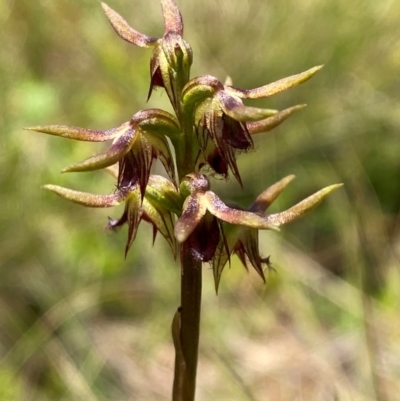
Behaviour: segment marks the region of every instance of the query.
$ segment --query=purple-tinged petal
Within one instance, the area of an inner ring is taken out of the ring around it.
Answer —
[[[181,14],[177,6],[173,0],[161,0],[162,11],[164,19],[165,25],[165,34],[172,32],[177,34],[181,36],[183,35],[183,22]]]
[[[261,87],[253,89],[247,90],[243,90],[238,88],[227,86],[225,90],[232,93],[241,98],[246,99],[251,99],[266,98],[298,85],[306,81],[319,71],[323,66],[316,66],[302,73],[287,77],[277,81]]]
[[[320,203],[321,203],[324,198],[332,192],[341,187],[344,184],[336,184],[326,187],[305,199],[294,206],[285,211],[267,216],[267,220],[274,225],[279,226],[289,223],[301,217],[312,209]]]
[[[269,131],[273,129],[279,125],[289,117],[296,111],[306,107],[304,103],[303,105],[299,105],[283,110],[279,112],[275,115],[256,122],[250,122],[246,123],[247,128],[250,134],[255,134]]]
[[[56,194],[65,199],[84,206],[95,208],[105,208],[112,207],[117,205],[124,199],[125,195],[120,192],[114,194],[106,195],[97,195],[89,193],[77,191],[65,188],[60,186],[54,185],[46,185],[42,187]]]
[[[130,150],[134,143],[137,137],[136,130],[132,129],[131,127],[127,126],[125,132],[117,137],[114,141],[110,148],[104,152],[89,158],[80,163],[75,164],[66,168],[61,172],[74,172],[91,171],[105,168],[110,166],[121,160],[124,155]]]
[[[207,210],[206,204],[203,199],[205,194],[198,192],[187,197],[185,202],[183,206],[183,210],[182,214],[175,224],[175,230],[174,228],[175,237],[180,243],[184,242],[195,229],[198,224],[205,214]]]
[[[112,26],[115,31],[121,38],[130,43],[140,47],[151,47],[157,44],[159,39],[157,38],[150,37],[139,32],[132,28],[117,12],[112,9],[105,3],[101,3],[104,11]]]
[[[60,125],[39,126],[33,127],[28,127],[23,129],[27,130],[34,131],[69,139],[92,142],[101,142],[113,139],[120,134],[120,131],[125,128],[126,124],[130,123],[126,123],[118,127],[104,131],[75,127]]]
[[[221,220],[233,224],[260,229],[266,229],[279,230],[279,228],[267,219],[267,218],[251,212],[230,208],[214,193],[208,190],[203,196],[206,207],[209,212]]]
[[[256,213],[264,213],[265,211],[275,200],[295,177],[294,175],[290,175],[285,177],[262,192],[255,200],[250,207],[249,211]]]

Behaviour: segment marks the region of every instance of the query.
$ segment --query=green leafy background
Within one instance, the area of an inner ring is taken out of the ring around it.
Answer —
[[[223,274],[219,295],[215,295],[211,269],[204,265],[204,297],[197,399],[202,400],[397,400],[400,389],[400,319],[399,312],[400,204],[400,1],[237,0],[181,2],[177,1],[185,20],[185,36],[195,50],[192,76],[211,73],[223,81],[228,74],[239,88],[252,88],[324,63],[326,67],[311,81],[268,100],[253,102],[254,107],[282,108],[306,102],[308,106],[271,133],[256,136],[256,152],[240,156],[244,191],[233,180],[213,182],[213,188],[224,199],[246,206],[263,189],[289,173],[298,177],[274,205],[273,211],[283,210],[324,186],[338,182],[346,184],[308,216],[277,233],[260,234],[262,255],[270,257],[277,272],[270,272],[265,286],[253,271],[247,273],[235,258]],[[150,227],[143,224],[126,261],[123,256],[126,231],[111,235],[103,231],[108,215],[116,217],[122,210],[90,210],[68,203],[40,189],[41,184],[51,183],[98,193],[111,193],[114,184],[106,173],[59,174],[61,168],[98,152],[102,145],[78,143],[21,130],[25,125],[62,124],[102,129],[117,126],[143,107],[169,108],[167,96],[158,89],[145,106],[149,82],[149,51],[132,47],[115,35],[96,0],[4,0],[0,2],[0,206],[0,401],[27,400],[170,400],[173,365],[173,351],[169,325],[179,301],[180,270],[162,237],[152,247]],[[134,28],[153,36],[162,36],[162,18],[158,0],[109,0],[109,5],[124,15]]]

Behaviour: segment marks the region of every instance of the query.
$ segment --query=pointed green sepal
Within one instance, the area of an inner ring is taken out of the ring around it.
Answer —
[[[126,20],[121,17],[117,12],[112,9],[105,3],[101,3],[103,9],[112,26],[115,31],[120,37],[126,41],[139,47],[149,47],[154,46],[158,43],[158,38],[153,38],[138,32],[129,25]]]
[[[101,142],[113,139],[119,135],[120,130],[124,128],[127,122],[119,127],[104,131],[81,128],[77,127],[73,127],[61,125],[56,125],[42,126],[30,127],[24,128],[25,130],[34,131],[64,138],[77,140],[81,141],[96,142]]]
[[[45,185],[41,187],[52,192],[69,201],[85,206],[95,208],[106,208],[115,206],[121,203],[124,198],[123,194],[118,192],[118,193],[107,195],[97,195],[89,193],[77,191],[65,188],[60,186],[54,185]]]
[[[312,68],[302,73],[287,77],[264,86],[258,88],[247,90],[243,90],[238,88],[232,87],[227,87],[227,91],[229,91],[244,99],[253,99],[266,98],[296,86],[308,80],[320,70],[324,67],[321,65]]]
[[[260,194],[255,200],[250,207],[249,211],[256,213],[264,213],[265,211],[283,191],[287,186],[295,177],[294,175],[290,175],[285,177],[281,180],[269,187]]]
[[[219,219],[229,223],[249,227],[260,229],[270,229],[279,231],[279,227],[267,218],[251,212],[230,208],[214,193],[208,190],[203,196],[206,202],[204,202],[208,211]]]
[[[91,171],[106,168],[118,162],[132,147],[137,137],[137,131],[128,125],[126,125],[123,133],[120,132],[118,137],[113,142],[110,148],[104,152],[89,158],[79,163],[70,166],[62,170],[62,172],[78,172]]]
[[[161,0],[162,12],[164,18],[165,28],[165,34],[172,32],[177,34],[181,36],[183,35],[183,22],[181,14],[177,6],[174,1],[170,0]]]
[[[303,105],[299,105],[283,110],[279,112],[273,116],[254,122],[250,122],[246,124],[246,126],[250,134],[255,134],[269,131],[280,125],[282,123],[295,112],[302,109],[307,106],[304,103]]]
[[[279,226],[289,223],[296,220],[306,214],[320,203],[321,203],[324,198],[334,191],[341,187],[344,184],[336,184],[326,187],[305,199],[294,206],[285,211],[267,216],[267,220],[274,225]]]

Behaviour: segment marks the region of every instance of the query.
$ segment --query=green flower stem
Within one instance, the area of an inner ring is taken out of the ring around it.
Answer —
[[[196,171],[196,160],[200,149],[197,142],[194,138],[195,134],[192,121],[190,116],[181,116],[179,120],[181,126],[181,130],[183,134],[179,137],[175,138],[171,141],[174,147],[176,160],[177,171],[180,182],[186,175]]]
[[[176,353],[175,364],[175,371],[173,389],[173,401],[194,401],[195,397],[198,349],[200,330],[201,297],[202,283],[202,264],[192,258],[188,246],[184,242],[181,246],[181,296],[180,329],[180,338],[177,346],[175,337],[174,340]],[[176,328],[176,324],[173,323],[173,333]]]
[[[195,169],[189,170],[193,166],[193,162],[189,160],[188,153],[188,141],[186,140],[184,135],[181,137],[176,139],[173,144],[175,151],[176,162],[178,177],[178,183],[188,174]]]
[[[202,279],[202,263],[193,259],[189,247],[186,242],[180,246],[181,270],[181,307],[175,315],[172,328],[175,350],[175,364],[172,401],[195,401],[196,380],[200,326]],[[181,100],[178,104],[177,117],[180,123],[182,135],[173,141],[175,151],[177,172],[179,183],[188,174],[195,171],[195,163],[198,149],[194,140],[194,130],[191,116],[182,113]]]

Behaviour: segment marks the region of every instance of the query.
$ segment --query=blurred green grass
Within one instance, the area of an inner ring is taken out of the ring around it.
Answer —
[[[211,74],[222,80],[229,74],[237,86],[249,89],[324,63],[324,69],[308,83],[271,99],[251,104],[280,109],[303,102],[309,106],[271,133],[256,137],[257,154],[242,155],[239,160],[245,192],[233,181],[212,184],[221,196],[246,205],[264,188],[290,172],[298,177],[277,203],[274,210],[281,210],[331,182],[344,182],[345,186],[307,217],[276,234],[263,232],[261,239],[262,254],[271,254],[276,273],[271,273],[265,286],[252,271],[248,275],[234,258],[231,269],[224,271],[219,297],[214,295],[212,273],[205,265],[198,400],[397,400],[400,389],[400,319],[399,315],[400,195],[400,74],[400,3],[391,0],[322,2],[317,0],[268,2],[230,0],[223,2],[178,2],[185,21],[185,36],[195,50],[192,75]],[[0,127],[4,137],[0,149],[0,400],[169,400],[174,356],[168,328],[179,299],[179,270],[160,238],[152,249],[150,227],[142,227],[126,261],[123,257],[125,231],[113,236],[102,231],[108,215],[117,216],[119,211],[88,210],[65,202],[39,189],[42,184],[53,183],[105,194],[113,189],[111,179],[102,173],[59,175],[60,169],[97,151],[93,146],[22,131],[22,127],[52,123],[101,128],[115,127],[143,107],[169,108],[166,95],[158,90],[147,105],[149,51],[129,46],[114,34],[96,1],[3,0],[0,4]],[[152,35],[162,34],[162,19],[158,1],[109,0],[109,5],[122,13],[134,28]]]

